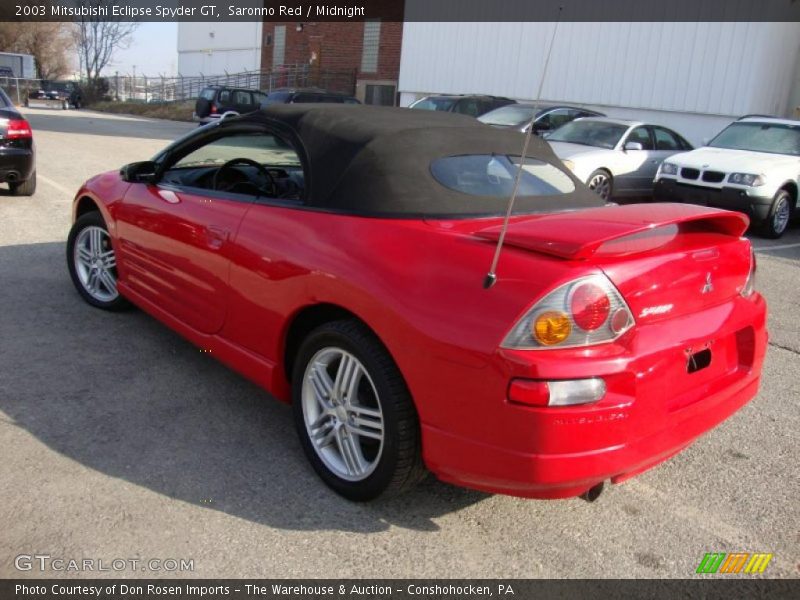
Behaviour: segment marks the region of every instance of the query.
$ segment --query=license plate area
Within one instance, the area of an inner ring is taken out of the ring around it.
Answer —
[[[711,365],[712,359],[712,352],[710,348],[705,348],[705,349],[689,354],[687,362],[687,373],[692,374],[707,368]]]

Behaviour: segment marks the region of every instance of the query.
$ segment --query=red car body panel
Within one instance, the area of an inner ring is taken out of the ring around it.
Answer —
[[[766,345],[766,306],[760,294],[739,295],[749,272],[750,243],[739,236],[747,223],[737,214],[683,205],[631,206],[570,214],[514,217],[500,263],[498,283],[488,291],[481,286],[493,253],[500,219],[427,220],[367,218],[254,203],[238,203],[123,182],[115,172],[91,179],[76,195],[76,213],[88,198],[103,212],[117,255],[119,291],[130,300],[284,401],[289,401],[286,344],[292,321],[307,308],[325,304],[343,308],[361,319],[376,333],[395,360],[411,391],[421,422],[423,456],[427,466],[443,480],[483,490],[536,498],[574,497],[605,480],[621,481],[669,457],[740,408],[757,393]],[[587,347],[538,350],[503,349],[503,338],[533,304],[560,284],[594,273],[605,273],[627,300],[637,324],[614,342]],[[554,380],[603,377],[607,395],[598,403],[568,407],[532,407],[509,402],[508,391],[512,379]],[[687,374],[687,354],[710,347],[714,358],[708,368]],[[714,291],[700,294],[708,273],[714,278]],[[557,244],[544,248],[549,234]],[[573,229],[564,223],[582,221]]]

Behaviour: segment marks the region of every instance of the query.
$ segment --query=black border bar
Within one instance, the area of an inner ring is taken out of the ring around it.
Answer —
[[[800,21],[800,1],[795,0],[427,0],[99,0],[1,0],[0,5],[0,21],[72,21],[80,18],[79,12],[105,20],[166,22],[177,21],[214,21],[218,22],[259,21],[299,22],[384,20],[415,22],[553,21],[559,18],[563,21],[618,22],[715,22]]]

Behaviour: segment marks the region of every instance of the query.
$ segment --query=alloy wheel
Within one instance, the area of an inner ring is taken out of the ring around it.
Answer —
[[[604,200],[608,200],[610,193],[610,179],[605,173],[595,173],[590,179],[587,185],[592,190],[600,196]]]
[[[109,235],[103,228],[96,226],[88,226],[81,230],[75,242],[73,256],[75,271],[82,287],[92,298],[100,302],[111,302],[118,298],[116,270],[116,260]]]
[[[318,351],[308,363],[303,379],[301,395],[304,423],[313,448],[326,467],[335,475],[345,480],[354,482],[366,479],[376,468],[381,458],[384,442],[384,418],[378,393],[374,384],[363,364],[353,355],[343,349],[335,347],[327,347]]]
[[[773,219],[773,230],[778,234],[782,234],[787,227],[789,222],[791,211],[788,198],[784,197],[780,198],[774,212]]]

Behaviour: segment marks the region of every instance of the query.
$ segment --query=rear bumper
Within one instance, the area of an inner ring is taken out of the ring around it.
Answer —
[[[761,222],[767,219],[772,201],[771,197],[765,198],[749,196],[743,189],[729,187],[717,188],[686,184],[680,183],[672,179],[667,178],[658,180],[654,185],[653,193],[655,201],[664,202],[677,202],[695,204],[738,211],[747,214],[754,222]]]
[[[765,326],[766,306],[760,295],[756,299],[736,300],[737,310],[722,306],[666,324],[651,325],[632,342],[628,351],[591,358],[574,358],[566,363],[562,359],[527,353],[526,361],[538,360],[526,369],[520,362],[523,353],[513,352],[516,374],[538,379],[561,379],[603,376],[609,389],[605,398],[596,404],[561,408],[534,408],[486,397],[484,403],[497,406],[496,415],[484,415],[485,429],[493,432],[485,436],[468,436],[428,424],[423,424],[423,448],[427,466],[442,480],[481,490],[533,498],[575,497],[607,479],[617,484],[669,458],[733,414],[757,394],[767,339]],[[685,348],[710,344],[717,363],[713,370],[686,375]],[[682,339],[675,331],[697,331],[701,322],[718,324],[692,339]]]
[[[34,151],[30,149],[5,148],[0,150],[0,183],[11,182],[19,182],[27,180],[32,175],[35,164],[35,158]]]

